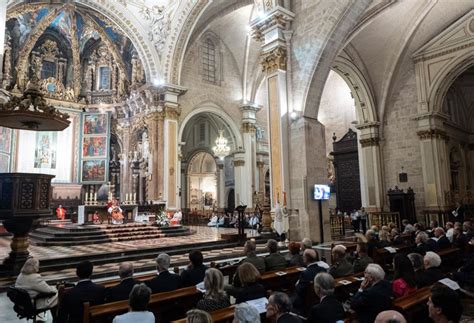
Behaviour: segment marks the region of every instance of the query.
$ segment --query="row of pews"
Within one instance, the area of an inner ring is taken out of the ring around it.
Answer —
[[[202,293],[193,286],[168,292],[153,294],[149,304],[149,310],[153,312],[157,322],[185,322],[184,318],[187,311],[195,307],[196,303],[202,298]],[[285,269],[262,274],[262,283],[270,295],[272,291],[284,291],[291,295],[294,291],[295,284],[299,277],[301,270],[297,267],[290,267]],[[83,323],[112,322],[113,318],[128,311],[128,300],[93,306],[85,302]],[[426,302],[430,294],[430,286],[420,289],[414,294],[394,300],[393,307],[406,315],[410,322],[414,322],[414,318],[422,311],[426,311]],[[352,275],[336,279],[336,297],[341,300],[349,299],[352,293],[356,292],[359,287],[363,273],[357,273]],[[459,248],[449,248],[438,252],[444,264],[457,264],[460,253]],[[231,322],[233,318],[234,306],[211,313],[215,322]],[[383,248],[377,249],[374,261],[382,265],[390,264],[394,254]],[[312,288],[309,288],[305,303],[308,310],[319,301]],[[225,276],[232,277],[238,266],[234,264],[219,268]],[[119,278],[102,282],[105,287],[110,287],[120,283]],[[153,278],[156,274],[152,273],[135,277],[138,280],[144,281]],[[407,253],[410,249],[406,246],[400,246],[396,248],[397,252]],[[351,322],[354,314],[348,316],[347,322]],[[179,268],[175,267],[174,271],[178,274]],[[211,267],[216,266],[212,262]],[[446,272],[449,267],[445,267]]]

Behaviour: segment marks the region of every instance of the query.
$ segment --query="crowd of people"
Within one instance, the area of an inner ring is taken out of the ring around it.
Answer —
[[[257,246],[254,240],[247,240],[243,248],[244,256],[227,284],[220,269],[206,267],[202,252],[195,250],[189,253],[189,264],[180,274],[170,273],[170,256],[163,252],[156,257],[156,276],[148,281],[135,280],[133,262],[121,262],[118,271],[121,282],[108,289],[91,281],[94,266],[87,260],[78,264],[76,270],[78,281],[75,286],[66,291],[58,304],[57,288],[48,285],[39,274],[39,261],[33,258],[27,260],[16,282],[17,287],[25,289],[33,297],[39,293],[50,292],[51,296],[37,303],[38,308],[51,308],[56,322],[82,322],[82,304],[86,299],[92,305],[129,299],[130,312],[116,317],[113,322],[131,322],[135,320],[154,323],[154,314],[146,310],[151,294],[175,290],[184,287],[202,284],[204,292],[201,300],[196,303],[195,309],[188,312],[188,322],[211,322],[209,312],[228,307],[235,299],[235,322],[260,322],[259,313],[246,302],[269,296],[265,315],[271,322],[302,322],[303,318],[310,322],[344,322],[348,311],[356,314],[358,322],[406,322],[401,313],[391,311],[393,299],[411,295],[421,288],[431,286],[433,291],[427,304],[430,317],[436,322],[459,321],[462,313],[461,301],[458,293],[438,283],[447,274],[441,268],[442,261],[437,252],[452,246],[462,249],[474,241],[474,231],[469,221],[462,223],[447,223],[443,229],[434,220],[426,230],[420,223],[413,224],[403,221],[403,228],[398,228],[393,224],[381,227],[373,226],[366,232],[365,238],[359,241],[355,252],[349,252],[343,244],[335,245],[331,251],[331,260],[328,264],[319,254],[309,239],[288,243],[288,253],[283,256],[276,240],[271,239],[266,242],[266,257],[257,255]],[[261,281],[261,276],[264,272],[283,270],[292,266],[303,267],[293,293],[274,292],[270,296]],[[363,279],[358,290],[343,305],[335,294],[335,279],[363,272]],[[413,238],[413,244],[409,253],[398,253],[393,256],[392,266],[388,268],[374,262],[374,252],[379,247],[403,245],[407,236]],[[464,288],[472,288],[474,284],[474,259],[471,254],[450,276]],[[308,310],[306,302],[309,290],[313,290],[319,301]]]

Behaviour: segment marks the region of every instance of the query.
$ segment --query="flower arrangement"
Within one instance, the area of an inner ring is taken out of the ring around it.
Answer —
[[[165,211],[163,209],[162,211],[156,214],[156,225],[160,227],[165,227],[169,226],[170,222],[168,217]]]

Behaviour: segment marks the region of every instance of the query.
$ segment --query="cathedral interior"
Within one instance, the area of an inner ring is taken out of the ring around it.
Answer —
[[[217,232],[200,231],[213,215],[226,216],[244,205],[243,217],[258,212],[263,228],[295,242],[307,238],[318,243],[328,243],[346,235],[351,213],[364,207],[372,224],[408,219],[410,223],[436,221],[444,225],[462,205],[465,221],[474,217],[474,6],[472,0],[321,0],[4,0],[0,5],[0,91],[0,260],[0,287],[11,283],[29,254],[41,260],[41,272],[49,273],[49,282],[72,276],[75,263],[53,264],[59,253],[66,257],[85,257],[95,245],[109,248],[92,260],[105,266],[110,250],[125,251],[190,242],[197,245],[221,239]],[[110,221],[106,212],[112,199],[122,206],[125,221],[152,216],[156,221],[180,212],[184,226],[177,232],[140,232],[147,237],[121,239],[119,232],[104,226],[104,241],[88,236],[87,240],[55,240],[44,227],[49,218],[59,226],[85,226]],[[160,243],[158,235],[181,235],[181,240]],[[316,196],[321,187],[331,193],[321,199]],[[62,220],[55,220],[60,208],[66,213]],[[232,235],[235,230],[222,227],[222,233]],[[151,266],[143,260],[143,268]]]

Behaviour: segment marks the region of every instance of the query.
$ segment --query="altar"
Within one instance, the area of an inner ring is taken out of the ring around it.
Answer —
[[[99,205],[78,205],[78,219],[77,223],[81,225],[82,224],[93,224],[93,216],[96,211],[98,212],[101,222],[108,223],[108,208],[106,204]],[[133,222],[138,214],[138,205],[134,204],[124,204],[120,205],[124,218],[124,222]]]

